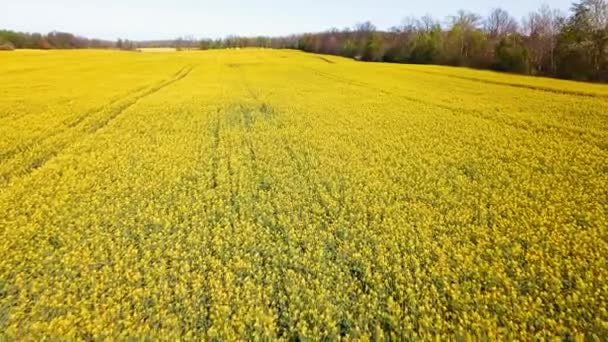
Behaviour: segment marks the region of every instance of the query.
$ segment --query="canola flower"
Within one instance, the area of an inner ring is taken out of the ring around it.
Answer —
[[[608,86],[441,67],[365,63],[292,51],[246,49],[200,52],[20,51],[0,54],[0,304],[0,339],[17,340],[146,340],[444,340],[548,339],[601,340],[608,339]]]

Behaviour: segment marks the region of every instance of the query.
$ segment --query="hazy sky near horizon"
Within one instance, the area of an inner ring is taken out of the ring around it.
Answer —
[[[500,7],[507,10],[518,20],[531,11],[535,10],[545,3],[566,13],[574,0],[475,0],[461,1],[439,0],[412,1],[396,0],[342,0],[326,1],[322,0],[290,1],[264,0],[253,1],[243,0],[217,0],[213,1],[177,0],[167,1],[151,0],[0,0],[0,28],[29,32],[66,31],[92,38],[116,39],[120,37],[134,40],[169,39],[184,36],[217,38],[233,34],[242,35],[269,35],[273,36],[307,32],[318,32],[334,27],[338,28],[351,27],[356,23],[369,20],[382,30],[400,24],[404,17],[429,15],[442,20],[462,8],[486,16],[492,8]]]

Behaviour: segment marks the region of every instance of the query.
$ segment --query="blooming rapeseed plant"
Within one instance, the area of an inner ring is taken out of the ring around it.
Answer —
[[[308,339],[312,340],[559,339],[608,340],[608,87],[445,67],[363,63],[327,56],[333,63],[296,51],[243,49],[200,52],[22,51],[0,54],[0,337],[12,340],[66,339],[235,340]]]

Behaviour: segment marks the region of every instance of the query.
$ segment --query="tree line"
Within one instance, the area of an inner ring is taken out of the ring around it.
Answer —
[[[255,47],[299,49],[303,51],[343,56],[365,61],[451,65],[590,81],[608,81],[608,0],[582,0],[573,4],[569,13],[563,13],[546,5],[519,21],[514,18],[505,10],[498,8],[491,11],[486,17],[462,10],[442,22],[428,15],[420,18],[406,18],[401,25],[382,31],[369,22],[360,23],[351,28],[329,30],[324,32],[293,35],[282,37],[247,37],[231,36],[221,39],[205,39],[181,38],[171,41],[131,41],[119,39],[115,42],[79,37],[68,33],[54,32],[45,35],[0,30],[0,49],[25,48],[113,48],[129,50],[141,47],[170,46],[180,49],[185,48],[211,49]]]
[[[71,49],[94,48],[111,48],[115,46],[115,42],[106,40],[94,39],[90,39],[74,35],[70,33],[53,31],[47,34],[18,32],[7,30],[0,30],[0,50],[25,49]]]
[[[200,41],[199,48],[204,49],[246,47],[291,48],[311,52],[344,56],[366,61],[382,61],[386,62],[451,65],[590,81],[608,81],[608,0],[583,0],[574,4],[568,14],[545,5],[518,21],[505,10],[498,8],[493,10],[485,18],[475,13],[460,11],[443,22],[428,15],[420,18],[406,18],[402,24],[387,31],[380,31],[370,22],[361,23],[352,28],[274,38],[264,37],[229,37],[225,39]]]

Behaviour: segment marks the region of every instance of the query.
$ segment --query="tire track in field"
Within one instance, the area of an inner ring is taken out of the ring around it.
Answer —
[[[542,86],[531,85],[486,79],[467,76],[462,76],[450,74],[445,74],[428,71],[408,69],[409,71],[431,75],[439,77],[460,79],[474,82],[518,88],[539,91],[546,92],[559,95],[574,96],[608,99],[608,94],[584,92],[584,91],[561,89]]]
[[[0,155],[0,160],[5,160],[0,165],[5,166],[12,163],[15,168],[21,167],[24,171],[15,173],[12,167],[3,167],[0,171],[0,188],[10,183],[14,178],[24,176],[42,167],[50,160],[67,148],[86,137],[95,133],[106,126],[121,114],[141,100],[187,77],[194,68],[193,66],[184,66],[170,77],[144,89],[138,88],[124,97],[110,101],[108,105],[79,118],[70,125],[68,129],[55,132],[39,140],[29,142],[26,146],[22,145]],[[18,160],[20,157],[37,146],[48,148],[39,152],[43,155],[24,160]],[[27,165],[19,164],[21,161]]]
[[[20,74],[49,69],[52,68],[49,66],[45,66],[41,67],[33,67],[18,69],[10,69],[0,73],[0,75],[5,76],[13,74]]]
[[[62,122],[65,127],[58,127],[48,134],[44,136],[33,136],[17,145],[10,148],[0,153],[0,162],[7,160],[14,156],[16,154],[21,153],[30,149],[37,144],[41,144],[50,140],[64,133],[67,129],[76,127],[76,126],[87,118],[102,112],[115,104],[139,93],[150,86],[144,85],[131,90],[121,95],[114,97],[104,104],[81,113],[77,113],[65,118]]]
[[[104,127],[121,114],[140,100],[146,97],[150,96],[188,76],[195,67],[188,66],[181,69],[171,78],[152,87],[135,96],[134,98],[128,100],[124,103],[121,103],[111,110],[111,114],[107,117],[98,122],[92,124],[88,129],[87,133],[92,134]]]
[[[104,105],[98,107],[89,111],[87,111],[83,114],[78,114],[68,118],[63,121],[66,126],[70,128],[74,128],[78,129],[79,124],[89,118],[91,118],[98,114],[111,109],[117,104],[128,99],[132,96],[141,98],[146,95],[141,95],[151,86],[141,86],[123,95],[113,99]],[[16,146],[0,154],[0,161],[10,159],[14,154],[21,153],[30,149],[37,144],[43,144],[49,141],[53,138],[60,135],[66,131],[66,129],[58,129],[47,135],[41,138],[35,137]],[[156,84],[162,84],[168,81],[164,80]],[[178,71],[176,75],[182,72],[183,68]]]
[[[473,117],[490,122],[507,126],[515,129],[527,131],[532,131],[536,133],[550,133],[555,130],[571,140],[581,140],[603,151],[608,151],[608,144],[604,143],[605,135],[598,132],[590,131],[585,131],[579,128],[573,127],[566,127],[561,125],[546,123],[541,125],[530,121],[521,119],[517,120],[512,118],[510,122],[501,117],[489,115],[478,109],[465,109],[432,101],[428,101],[418,97],[414,97],[380,88],[371,84],[325,72],[309,67],[303,67],[317,75],[336,82],[377,92],[388,96],[400,98],[408,101],[426,106],[437,107],[448,111],[455,114],[459,114]],[[571,93],[570,95],[579,95]]]
[[[342,191],[331,189],[332,175],[321,173],[318,168],[320,164],[315,150],[309,142],[280,133],[275,142],[277,153],[283,157],[291,175],[293,183],[300,184],[299,189],[294,189],[291,184],[284,184],[274,189],[272,175],[259,157],[256,151],[255,126],[247,127],[247,111],[252,111],[258,114],[271,115],[265,119],[278,120],[274,124],[280,124],[280,119],[267,101],[263,101],[263,93],[260,89],[254,90],[252,83],[246,78],[246,73],[242,73],[240,83],[254,104],[240,108],[242,122],[244,129],[242,150],[247,152],[245,158],[249,160],[247,165],[255,178],[264,180],[266,175],[270,177],[270,185],[259,184],[257,191],[277,191],[288,194],[294,192],[308,199],[310,207],[301,211],[295,220],[301,223],[313,223],[315,227],[306,225],[307,234],[314,235],[310,230],[319,230],[330,237],[325,245],[307,248],[321,248],[329,254],[323,262],[330,268],[336,268],[340,270],[338,277],[347,277],[360,286],[363,292],[369,291],[365,285],[365,273],[353,275],[352,267],[356,260],[340,254],[336,251],[346,238],[338,226],[349,204]],[[288,270],[304,276],[320,280],[327,277],[326,273],[311,271],[306,268],[304,260],[310,256],[292,228],[287,225],[274,223],[277,215],[283,211],[281,204],[273,200],[270,212],[259,214],[256,223],[279,250],[276,254],[284,257],[280,260],[270,260],[270,266],[277,278],[272,284],[270,293],[272,309],[275,315],[276,335],[282,338],[294,338],[291,317],[293,313],[302,309],[297,302],[298,293],[289,289],[289,279]],[[364,83],[345,79],[313,69],[308,71],[318,73],[335,81],[365,87]],[[313,212],[312,206],[317,206],[321,212]],[[334,202],[339,206],[333,209],[330,202]]]
[[[131,90],[122,95],[117,96],[113,98],[105,104],[84,112],[85,113],[77,113],[64,119],[62,122],[68,129],[73,128],[77,129],[79,124],[87,119],[105,111],[119,103],[131,97],[136,97],[140,95],[152,86],[148,85],[144,85]],[[42,144],[49,141],[56,136],[63,134],[67,129],[62,127],[54,130],[44,137],[36,136],[22,142],[18,145],[4,151],[0,153],[0,162],[7,160],[16,154],[27,151],[37,144]],[[185,69],[183,68],[176,73],[171,77],[175,77]],[[168,80],[163,80],[155,84],[159,85],[166,82]]]
[[[238,130],[240,143],[236,151],[242,155],[245,162],[238,167],[247,169],[247,173],[252,177],[253,187],[243,194],[238,193],[241,187],[248,188],[246,184],[240,183],[244,180],[235,180],[239,187],[235,190],[231,184],[229,197],[231,204],[239,195],[250,196],[253,201],[260,201],[260,192],[272,191],[272,180],[268,184],[263,182],[270,176],[267,168],[259,158],[255,139],[256,131],[255,120],[276,120],[273,107],[263,99],[263,95],[250,81],[244,69],[239,75],[238,85],[245,94],[244,98],[223,109],[221,120],[228,124],[229,128]],[[269,239],[277,246],[275,252],[265,253],[261,256],[267,274],[276,274],[277,279],[273,280],[267,275],[255,279],[266,288],[271,287],[268,292],[270,309],[273,313],[277,336],[286,337],[290,336],[290,311],[294,310],[290,306],[290,297],[287,285],[287,268],[278,266],[294,257],[288,248],[289,242],[289,231],[281,225],[275,224],[273,216],[280,210],[273,201],[270,212],[257,212],[253,217],[247,217],[239,207],[233,212],[237,218],[243,220],[252,220],[255,225],[262,229],[260,233],[260,238]],[[228,164],[229,173],[231,178],[235,176],[232,166]],[[282,261],[277,259],[276,255],[283,256]]]

